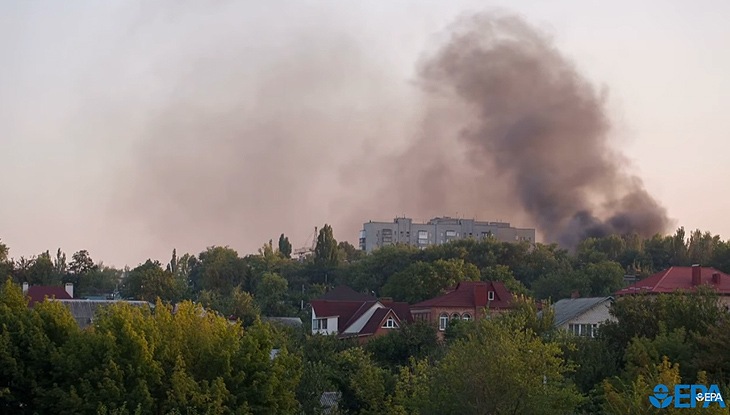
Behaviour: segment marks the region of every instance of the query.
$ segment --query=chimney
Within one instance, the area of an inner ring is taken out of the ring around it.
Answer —
[[[475,306],[479,307],[487,305],[488,298],[487,295],[487,283],[481,283],[474,286],[474,298]]]
[[[699,264],[695,264],[693,265],[692,266],[692,285],[695,286],[701,285],[702,282],[701,277],[701,267]]]
[[[66,283],[65,286],[65,290],[69,295],[72,298],[74,298],[73,291],[73,284],[71,283]]]
[[[720,273],[716,272],[714,272],[712,276],[712,283],[715,285],[720,285],[721,280],[721,276]]]
[[[28,282],[23,282],[22,287],[22,291],[24,295],[28,292],[29,288],[29,286]]]
[[[576,299],[574,298],[579,298],[579,292],[578,290],[574,290],[572,293],[571,298]]]

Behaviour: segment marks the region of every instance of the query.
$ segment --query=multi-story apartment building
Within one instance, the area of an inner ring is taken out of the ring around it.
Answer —
[[[459,219],[447,217],[434,218],[426,223],[413,223],[412,219],[403,217],[404,218],[395,218],[393,222],[371,222],[364,223],[360,236],[359,243],[360,249],[369,252],[381,246],[399,243],[405,243],[423,248],[430,245],[439,245],[455,239],[472,238],[478,240],[494,236],[498,241],[509,242],[527,241],[535,244],[535,229],[517,228],[511,227],[509,223],[499,222],[486,222],[469,219]]]

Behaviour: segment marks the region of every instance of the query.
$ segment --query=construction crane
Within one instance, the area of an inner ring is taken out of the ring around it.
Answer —
[[[302,261],[305,259],[315,251],[317,240],[318,234],[317,232],[318,230],[316,226],[314,229],[314,234],[310,235],[311,239],[311,244],[309,247],[305,247],[294,250],[293,253],[298,260]]]

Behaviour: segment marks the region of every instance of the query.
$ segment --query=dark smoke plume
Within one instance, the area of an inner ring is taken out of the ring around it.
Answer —
[[[355,241],[362,223],[368,220],[388,220],[401,213],[419,220],[445,214],[507,220],[520,227],[534,226],[545,241],[572,247],[582,238],[636,232],[645,237],[664,230],[669,225],[665,210],[649,195],[639,179],[628,172],[628,162],[609,147],[610,122],[604,105],[605,95],[594,89],[553,45],[551,40],[516,16],[484,14],[462,18],[447,32],[448,38],[418,64],[416,107],[409,110],[390,93],[399,81],[359,45],[336,34],[310,33],[254,73],[245,48],[222,44],[219,53],[234,58],[215,60],[210,51],[180,79],[184,93],[169,97],[167,104],[149,116],[138,162],[129,174],[123,213],[143,221],[162,244],[227,244],[249,252],[283,231],[303,240],[312,226],[332,223],[337,239]],[[401,142],[399,156],[384,155],[395,150]]]
[[[605,98],[594,89],[544,36],[515,16],[478,15],[462,19],[452,29],[450,38],[438,51],[423,62],[419,72],[422,85],[431,97],[438,96],[458,106],[468,116],[461,120],[459,133],[441,142],[442,154],[457,146],[466,148],[468,162],[476,171],[489,173],[491,177],[483,176],[482,186],[492,186],[497,182],[507,181],[507,192],[498,196],[504,200],[514,200],[526,213],[546,240],[571,247],[584,238],[636,232],[645,237],[665,231],[669,221],[665,209],[647,193],[640,180],[626,171],[627,163],[610,149],[608,139],[610,124],[604,105]],[[429,180],[421,181],[419,193],[449,197],[455,193],[470,191],[468,186]],[[446,177],[464,168],[449,169],[448,164],[436,158],[433,167],[418,172],[421,177]],[[411,147],[408,157],[412,158],[428,140],[444,140],[427,135]],[[496,201],[485,198],[477,202],[487,207]],[[416,166],[407,163],[409,171]],[[400,183],[401,188],[410,183]]]

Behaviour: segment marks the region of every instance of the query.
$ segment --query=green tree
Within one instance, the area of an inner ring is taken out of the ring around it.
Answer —
[[[69,272],[77,275],[84,274],[91,271],[95,269],[95,264],[86,250],[82,250],[77,252],[72,255],[72,259],[68,267]]]
[[[353,262],[362,259],[365,255],[365,251],[358,249],[347,241],[341,241],[338,245],[338,251],[340,258],[339,262]]]
[[[480,277],[478,269],[472,264],[465,263],[463,259],[451,259],[449,260],[438,260],[430,264],[423,262],[415,262],[404,270],[393,274],[382,289],[383,295],[392,297],[397,301],[405,301],[412,304],[443,294],[446,288],[453,286],[462,281],[478,281]]]
[[[181,294],[181,290],[172,273],[163,269],[159,261],[153,261],[148,259],[145,263],[133,269],[123,280],[120,289],[121,295],[125,298],[153,302],[159,298],[165,301],[176,301],[180,299]]]
[[[401,381],[413,382],[405,385],[399,384],[394,405],[400,413],[418,413],[422,415],[452,413],[467,414],[546,414],[569,413],[584,400],[577,391],[565,382],[564,375],[567,369],[561,357],[561,351],[557,344],[547,343],[529,330],[520,329],[520,322],[483,319],[475,322],[475,331],[466,339],[455,342],[441,361],[431,368],[419,364],[411,369],[411,376],[401,374]]]
[[[525,285],[516,279],[508,266],[504,265],[497,265],[493,266],[487,267],[480,270],[481,279],[482,281],[495,282],[493,281],[503,282],[508,290],[514,295],[528,295],[529,292]]]
[[[285,298],[288,288],[288,282],[283,278],[277,274],[272,273],[268,273],[264,275],[262,282],[258,285],[256,293],[256,298],[262,313],[267,316],[285,316],[292,313],[291,309],[285,302]]]
[[[327,267],[336,267],[339,263],[338,245],[334,237],[332,227],[326,223],[323,228],[320,230],[314,252],[315,261],[322,266]]]
[[[415,322],[411,324],[403,324],[399,330],[392,331],[386,335],[373,338],[365,344],[366,351],[369,352],[373,360],[385,367],[395,370],[399,366],[404,366],[409,364],[409,360],[412,356],[417,359],[421,359],[436,355],[439,348],[437,333],[435,326],[427,322]]]
[[[282,233],[279,238],[278,245],[278,249],[281,255],[285,258],[290,259],[291,257],[292,249],[292,245],[287,237]]]
[[[244,283],[245,278],[243,265],[236,251],[228,247],[214,246],[199,254],[195,267],[191,272],[191,279],[195,291],[206,290],[210,290],[218,292],[228,292],[238,285]]]
[[[56,274],[53,262],[48,251],[41,253],[33,262],[31,266],[29,267],[27,275],[28,281],[31,285],[59,285],[61,282],[60,276]]]

